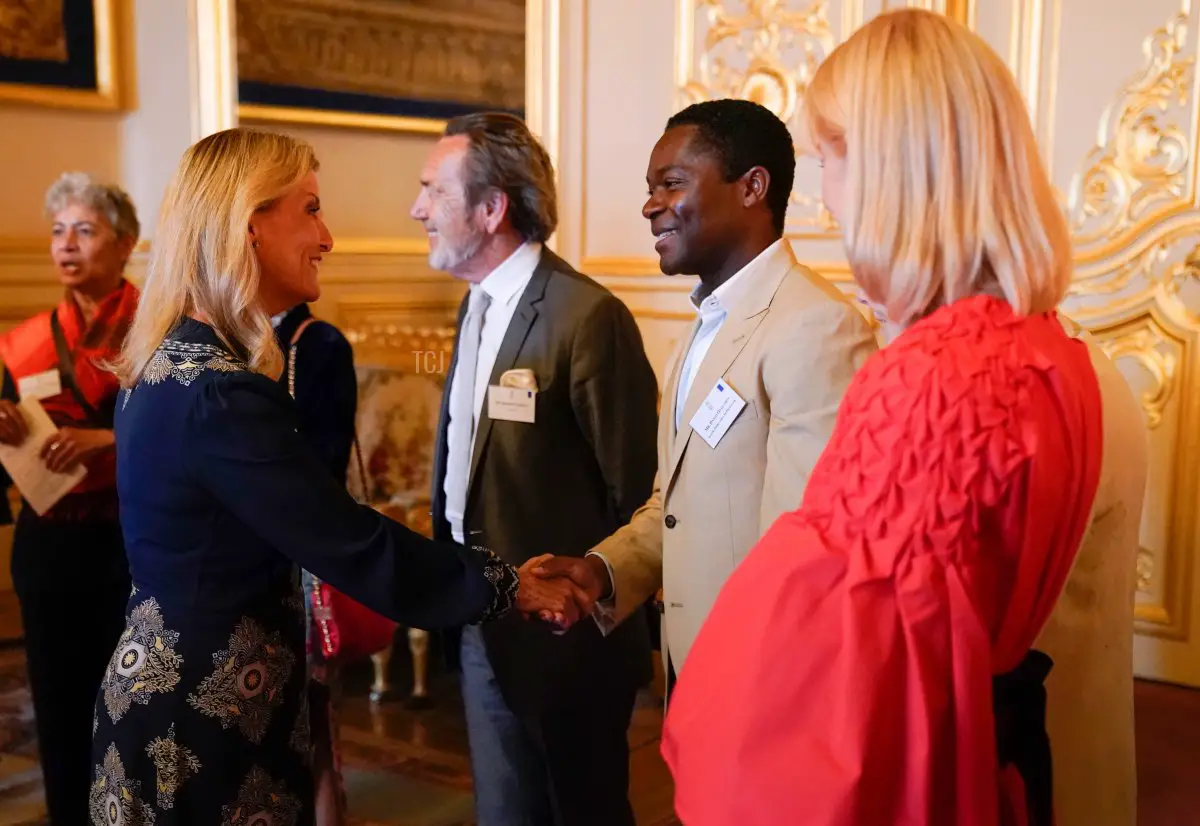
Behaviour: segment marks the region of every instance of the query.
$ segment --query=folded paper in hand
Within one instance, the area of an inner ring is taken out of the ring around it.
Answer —
[[[0,444],[0,462],[24,498],[39,516],[44,514],[83,479],[87,469],[81,464],[68,473],[55,473],[48,468],[40,455],[42,448],[50,437],[57,433],[57,429],[40,403],[36,398],[25,398],[18,406],[27,421],[29,433],[25,440],[18,446]]]

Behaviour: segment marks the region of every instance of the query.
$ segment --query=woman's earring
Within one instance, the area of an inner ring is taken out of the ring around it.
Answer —
[[[259,241],[255,240],[251,243],[252,248],[257,249],[259,245]]]

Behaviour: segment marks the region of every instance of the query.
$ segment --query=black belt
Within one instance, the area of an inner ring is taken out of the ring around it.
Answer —
[[[1053,797],[1052,764],[1049,738],[1045,726],[1047,697],[1044,683],[1053,666],[1053,660],[1043,652],[1031,650],[1015,669],[1005,674],[993,677],[993,705],[999,766],[1014,765],[1024,781],[1029,821],[1029,826],[1051,826],[1053,819]]]

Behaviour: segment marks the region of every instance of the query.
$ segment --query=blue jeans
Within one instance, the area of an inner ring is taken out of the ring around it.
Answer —
[[[522,723],[509,709],[501,694],[487,654],[480,629],[474,625],[463,629],[461,645],[462,688],[468,731],[478,826],[551,826],[554,822],[548,793],[549,781],[544,759]]]

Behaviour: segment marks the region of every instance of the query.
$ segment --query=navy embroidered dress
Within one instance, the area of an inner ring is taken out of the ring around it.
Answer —
[[[96,706],[91,817],[94,824],[308,826],[313,820],[304,641],[304,611],[297,566],[308,569],[358,600],[404,624],[426,628],[449,627],[492,619],[510,610],[517,590],[516,571],[485,552],[430,542],[354,501],[303,441],[290,397],[276,382],[248,370],[205,324],[185,319],[161,346],[136,387],[120,395],[116,420],[121,517],[134,587],[126,627],[105,674]]]

